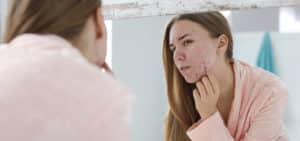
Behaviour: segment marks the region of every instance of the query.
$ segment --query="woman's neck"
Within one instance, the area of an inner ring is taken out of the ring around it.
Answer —
[[[232,62],[228,61],[223,61],[225,62],[221,62],[215,70],[214,72],[218,81],[220,90],[220,98],[223,99],[227,99],[228,96],[234,92],[234,72]]]

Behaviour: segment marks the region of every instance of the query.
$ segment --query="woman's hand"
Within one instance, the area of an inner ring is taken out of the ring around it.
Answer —
[[[220,93],[219,86],[217,80],[214,75],[210,74],[207,74],[209,75],[203,77],[201,80],[196,83],[196,89],[193,90],[193,95],[195,103],[195,106],[197,110],[200,115],[202,120],[204,120],[206,119],[217,111],[217,104],[219,97]]]

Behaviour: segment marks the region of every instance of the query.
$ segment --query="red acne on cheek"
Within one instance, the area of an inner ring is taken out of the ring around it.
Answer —
[[[204,65],[204,70],[206,75],[208,72],[208,70],[207,65]]]

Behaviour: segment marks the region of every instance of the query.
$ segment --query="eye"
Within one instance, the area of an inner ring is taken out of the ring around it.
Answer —
[[[186,40],[184,41],[183,42],[183,46],[187,46],[195,41],[191,40]]]

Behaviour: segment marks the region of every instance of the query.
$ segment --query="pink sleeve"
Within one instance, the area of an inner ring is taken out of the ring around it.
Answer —
[[[233,141],[233,139],[229,132],[225,126],[223,121],[219,112],[217,112],[204,121],[200,121],[196,127],[192,128],[189,130],[188,130],[187,134],[190,138],[193,141],[209,140],[210,141]]]
[[[235,140],[226,127],[221,116],[219,112],[216,113],[204,121],[201,121],[192,126],[187,132],[187,134],[192,141],[201,141],[205,140],[210,141],[285,141],[289,140],[282,135],[282,127],[283,129],[282,119],[286,103],[287,103],[287,91],[284,89],[273,89],[273,93],[266,101],[254,117],[252,121],[249,129],[240,140]]]

